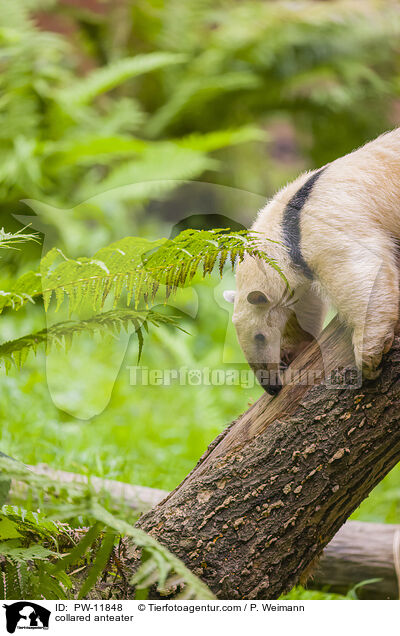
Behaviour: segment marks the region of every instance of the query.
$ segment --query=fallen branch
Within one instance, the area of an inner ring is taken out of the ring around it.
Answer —
[[[353,521],[347,521],[324,550],[314,574],[308,583],[308,587],[316,589],[325,589],[335,593],[347,594],[349,590],[356,588],[357,599],[398,599],[400,594],[400,525],[370,523]]]
[[[86,484],[90,483],[96,493],[106,492],[110,494],[115,501],[122,501],[129,507],[136,511],[143,512],[152,508],[168,495],[167,491],[140,486],[131,485],[123,482],[95,477],[91,476],[89,480],[85,475],[54,469],[44,463],[32,466],[28,466],[28,468],[38,474],[46,475],[55,480],[66,484],[71,483]],[[20,495],[20,489],[24,484],[13,484],[12,490],[15,494]]]

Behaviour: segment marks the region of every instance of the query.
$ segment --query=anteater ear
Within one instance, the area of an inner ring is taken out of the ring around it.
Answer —
[[[247,300],[250,304],[255,305],[264,305],[268,303],[268,299],[264,293],[260,291],[251,291],[247,296]]]
[[[234,303],[236,292],[233,290],[227,290],[223,291],[223,296],[226,301],[230,303]]]

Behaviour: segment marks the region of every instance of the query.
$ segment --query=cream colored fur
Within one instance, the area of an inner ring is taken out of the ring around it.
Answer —
[[[304,331],[316,336],[320,331],[328,303],[334,306],[353,331],[353,343],[356,362],[366,378],[374,378],[379,372],[377,368],[383,355],[391,346],[399,311],[399,273],[396,255],[396,243],[400,238],[400,128],[383,135],[359,149],[329,164],[316,182],[301,212],[301,249],[304,258],[314,273],[316,279],[311,283],[300,270],[293,266],[286,250],[281,246],[265,241],[265,252],[276,259],[295,293],[295,300],[285,297],[285,282],[271,267],[248,256],[238,267],[233,319],[240,343],[248,360],[257,364],[276,365],[284,358],[291,360],[304,344]],[[262,237],[282,241],[282,218],[285,207],[291,198],[313,173],[306,173],[281,190],[260,212],[252,228]],[[255,290],[263,292],[270,302],[263,305],[252,305],[247,300],[248,293]],[[263,334],[266,342],[261,345],[253,338],[257,334]],[[293,309],[302,329],[293,326]]]

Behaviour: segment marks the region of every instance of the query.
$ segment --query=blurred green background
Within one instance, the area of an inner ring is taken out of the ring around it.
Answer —
[[[36,215],[28,221],[41,232],[45,250],[55,245],[72,257],[88,255],[117,238],[130,234],[153,238],[170,235],[182,227],[246,227],[268,196],[304,169],[319,167],[400,123],[400,7],[389,0],[332,1],[136,0],[0,0],[0,225],[9,231],[20,229],[26,221],[14,217]],[[30,358],[22,371],[0,372],[1,451],[32,465],[43,461],[57,468],[166,489],[175,488],[220,430],[262,393],[258,386],[131,386],[128,366],[136,365],[137,342],[109,337],[93,340],[81,336],[68,354],[56,351]],[[233,286],[229,273],[222,282],[214,276],[178,294],[173,303],[190,335],[161,327],[147,337],[141,364],[151,369],[247,368],[230,325],[229,309],[221,299],[221,289]],[[400,472],[398,467],[384,480],[354,516],[363,520],[400,522]],[[1,320],[2,342],[44,327],[49,319],[38,302],[15,313],[4,311]],[[0,289],[11,289],[13,279],[38,264],[43,245],[29,244],[20,251],[3,251]],[[291,598],[330,598],[301,591],[293,592]]]

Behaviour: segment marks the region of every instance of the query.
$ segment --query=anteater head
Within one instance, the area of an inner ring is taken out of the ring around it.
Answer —
[[[314,337],[301,327],[302,322],[297,307],[301,307],[301,299],[307,289],[301,286],[294,290],[290,289],[280,275],[273,268],[247,256],[238,267],[237,276],[237,290],[224,292],[224,299],[234,304],[233,321],[240,345],[249,364],[255,373],[258,381],[267,393],[274,395],[282,389],[282,373]]]

